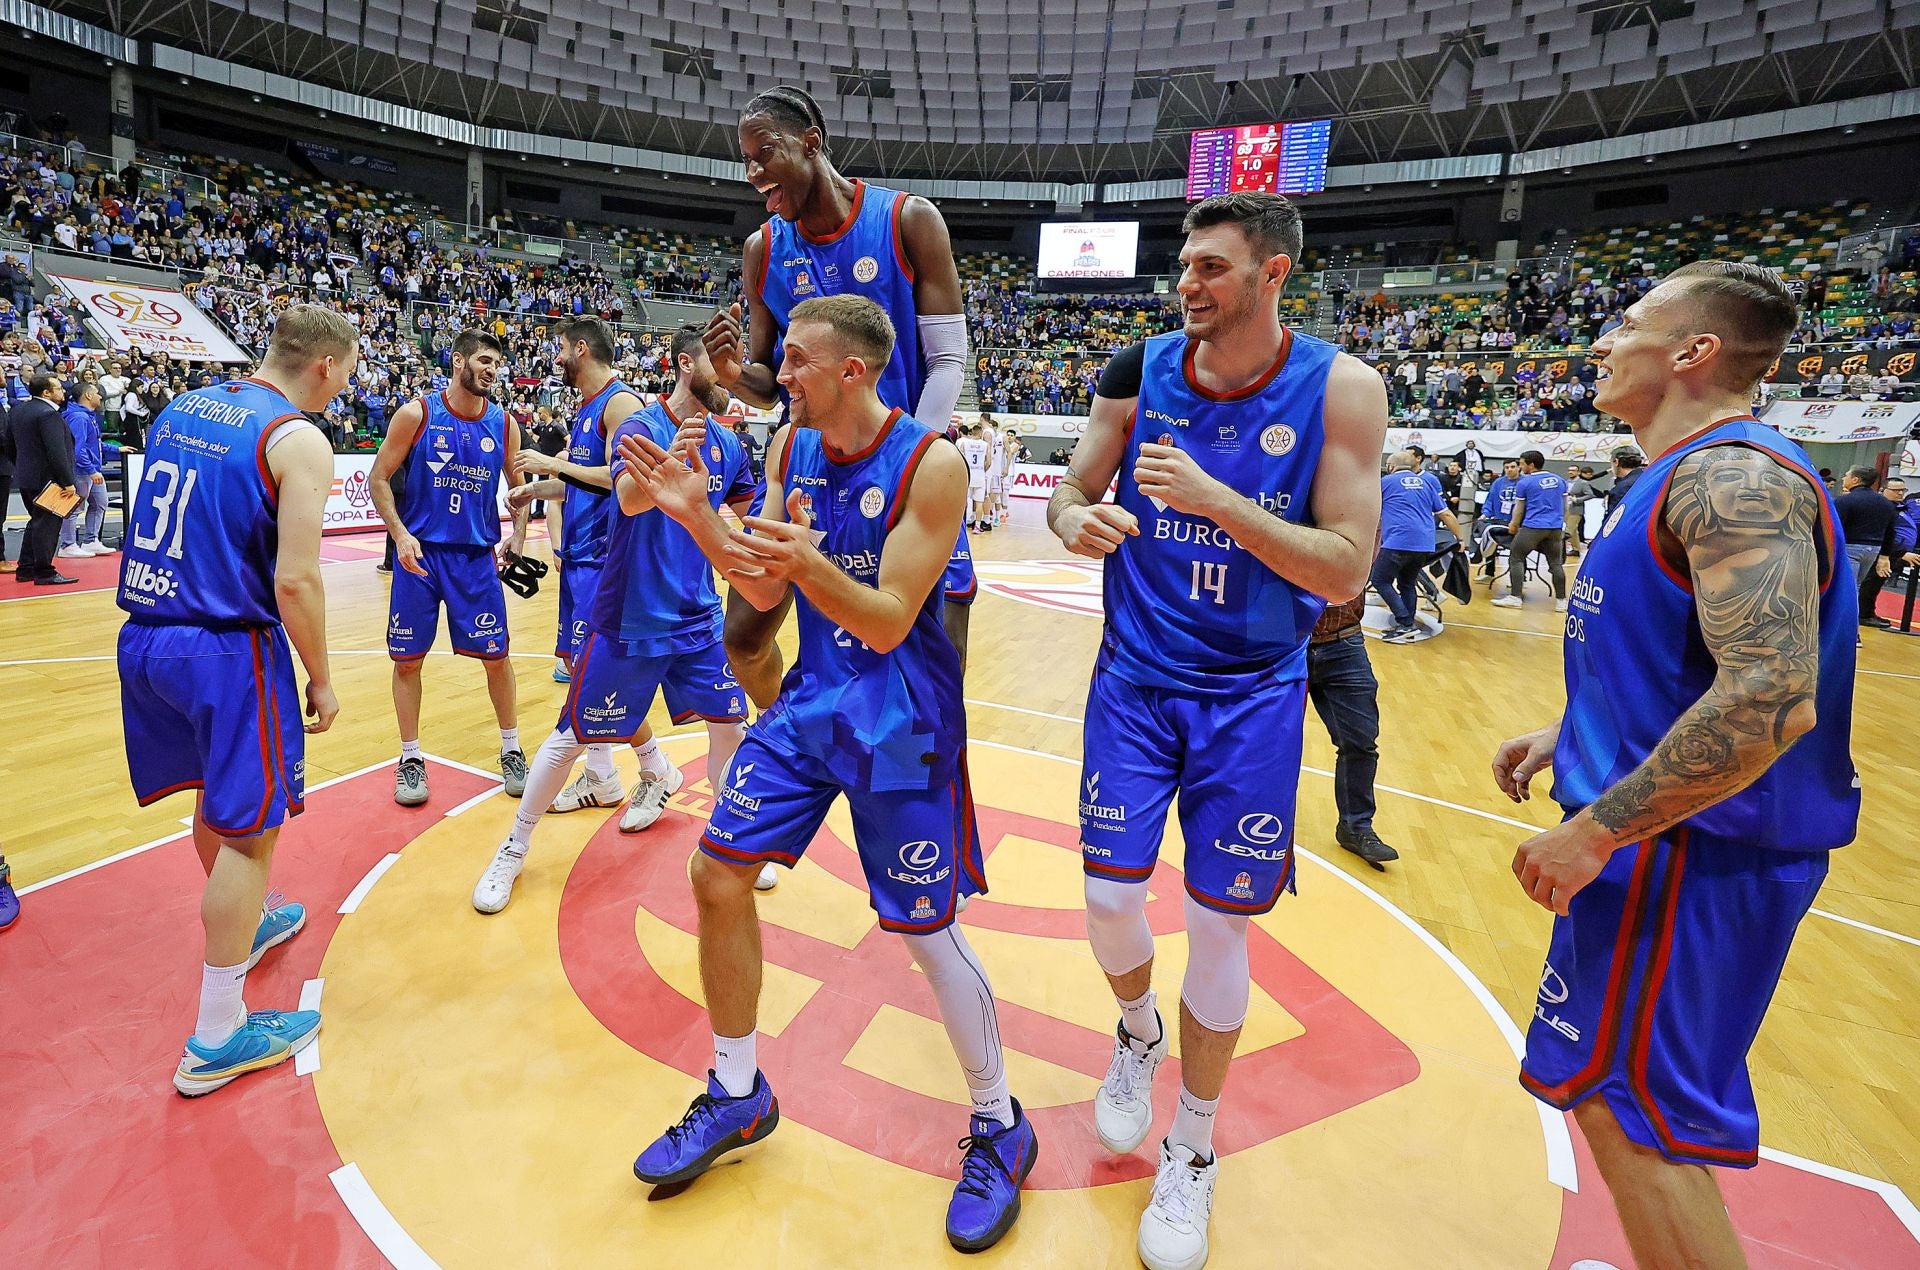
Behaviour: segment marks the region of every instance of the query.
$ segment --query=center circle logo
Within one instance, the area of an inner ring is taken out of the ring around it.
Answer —
[[[1290,452],[1296,443],[1297,437],[1294,429],[1284,424],[1273,424],[1262,431],[1260,439],[1261,447],[1265,453],[1278,457]]]

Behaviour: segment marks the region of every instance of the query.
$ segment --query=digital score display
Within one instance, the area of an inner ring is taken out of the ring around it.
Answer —
[[[1324,191],[1330,144],[1331,120],[1290,123],[1273,123],[1192,131],[1185,198],[1191,202],[1229,192],[1246,191],[1286,194],[1309,194]]]

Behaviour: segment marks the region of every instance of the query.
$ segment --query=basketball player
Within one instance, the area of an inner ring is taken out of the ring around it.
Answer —
[[[940,627],[939,584],[965,511],[965,467],[939,434],[877,396],[895,337],[884,310],[863,296],[839,295],[805,301],[791,311],[779,381],[787,393],[792,424],[768,451],[766,516],[749,518],[746,533],[728,534],[708,498],[708,475],[696,450],[691,470],[644,437],[622,445],[621,457],[646,470],[641,482],[657,507],[683,524],[738,591],[765,611],[798,590],[800,653],[778,701],[758,719],[741,747],[690,872],[698,905],[702,981],[714,1030],[715,1060],[706,1089],[681,1121],[638,1157],[635,1174],[656,1185],[689,1180],[726,1152],[766,1137],[778,1122],[778,1107],[757,1064],[755,1034],[762,959],[751,884],[762,863],[796,864],[841,793],[849,799],[858,851],[881,927],[900,933],[934,994],[970,1088],[974,1110],[959,1182],[947,1214],[947,1237],[961,1250],[988,1248],[1011,1227],[1037,1148],[1032,1126],[1008,1091],[994,1003],[984,970],[953,919],[958,898],[986,890],[965,765],[965,724],[956,651]]]
[[[523,448],[515,459],[517,472],[540,474],[542,479],[509,491],[509,505],[518,509],[539,498],[558,502],[562,507],[561,537],[554,542],[560,561],[559,613],[555,655],[567,664],[569,680],[604,564],[613,512],[610,439],[616,429],[642,407],[642,396],[614,374],[615,347],[611,330],[599,318],[585,317],[560,322],[554,331],[561,345],[555,359],[556,374],[582,398],[569,430],[569,446],[563,459]],[[636,833],[652,826],[683,779],[643,721],[633,741],[642,773],[630,800],[615,768],[610,744],[587,744],[585,771],[554,798],[550,810],[555,813],[625,804],[620,823],[621,832]]]
[[[618,511],[612,522],[597,590],[583,614],[586,629],[561,719],[537,753],[514,827],[475,887],[472,904],[481,913],[495,913],[506,907],[529,850],[533,832],[585,745],[633,741],[642,731],[656,691],[663,689],[676,724],[697,717],[707,720],[709,780],[716,791],[724,787],[726,768],[744,733],[745,699],[726,662],[720,638],[721,609],[710,566],[686,531],[654,509],[641,482],[617,459],[613,467]],[[613,437],[648,437],[662,450],[699,451],[711,477],[704,487],[711,509],[725,503],[744,515],[757,486],[736,433],[713,423],[708,412],[725,406],[727,394],[715,385],[699,327],[682,326],[674,334],[669,352],[678,373],[673,393],[623,418]],[[643,767],[635,802],[648,795],[651,826],[668,796],[684,778],[679,768],[669,765],[670,780]],[[593,795],[591,770],[581,778]]]
[[[967,356],[967,336],[960,286],[945,220],[929,200],[846,178],[829,159],[827,128],[818,106],[803,89],[779,85],[752,98],[737,125],[746,178],[765,198],[769,219],[744,245],[742,263],[750,321],[743,337],[738,306],[714,315],[705,337],[719,384],[756,406],[770,408],[780,399],[780,348],[793,306],[809,298],[851,292],[878,302],[902,335],[877,389],[882,401],[944,431],[959,399]],[[757,707],[768,709],[779,691],[782,664],[775,639],[791,603],[763,612],[732,593],[727,602],[726,643],[729,661]],[[957,601],[944,620],[965,660],[966,633],[976,578],[964,531],[951,556],[942,589]]]
[[[182,789],[197,789],[192,836],[207,882],[201,905],[205,944],[198,1017],[173,1078],[178,1093],[196,1097],[287,1059],[315,1040],[321,1021],[317,1011],[246,1011],[244,977],[268,949],[293,937],[305,924],[299,904],[265,905],[271,859],[282,822],[303,809],[304,739],[289,642],[307,671],[305,732],[325,732],[339,711],[330,678],[319,548],[325,505],[333,479],[332,447],[301,412],[322,410],[345,386],[357,360],[358,332],[343,316],[315,305],[296,305],[279,316],[257,377],[182,393],[161,412],[147,431],[144,479],[132,496],[118,602],[129,616],[117,640],[124,729],[132,785],[142,806]]]
[[[469,328],[452,345],[452,376],[444,390],[408,403],[396,413],[368,476],[374,504],[393,538],[398,569],[393,576],[387,639],[394,666],[392,687],[401,745],[394,800],[404,806],[421,805],[430,795],[420,740],[421,663],[435,640],[441,607],[445,606],[453,652],[482,660],[501,739],[500,767],[506,792],[516,798],[524,791],[528,763],[518,741],[516,687],[509,660],[504,595],[494,556],[501,537],[495,498],[504,471],[511,470],[518,453],[518,428],[510,426],[501,407],[488,399],[504,365],[504,348],[493,334]],[[517,555],[525,548],[526,504],[515,509],[509,550]],[[391,478],[405,465],[404,492],[396,499]]]
[[[989,528],[989,471],[991,464],[990,445],[982,436],[983,428],[977,424],[964,429],[958,448],[967,468],[970,529],[977,532],[986,532]]]
[[[1004,524],[1010,517],[1009,491],[1019,459],[1021,444],[1018,437],[1009,429],[1002,434],[1000,466],[997,479],[990,481],[996,525]]]
[[[1758,1119],[1745,1063],[1799,924],[1828,872],[1828,851],[1854,839],[1861,793],[1849,750],[1857,600],[1832,501],[1803,450],[1751,415],[1752,390],[1797,328],[1796,305],[1774,272],[1757,265],[1714,260],[1683,266],[1626,311],[1623,324],[1596,342],[1597,407],[1625,421],[1652,462],[1588,548],[1573,585],[1564,652],[1568,706],[1560,722],[1502,744],[1493,763],[1495,782],[1515,802],[1528,798],[1531,777],[1550,765],[1564,822],[1520,845],[1512,868],[1531,898],[1557,913],[1523,1063],[1522,1084],[1551,1106],[1574,1111],[1611,1192],[1638,1265],[1736,1267],[1746,1264],[1710,1166],[1751,1167],[1758,1161]]]
[[[1299,212],[1283,197],[1245,192],[1206,199],[1187,213],[1180,288],[1185,327],[1117,353],[1101,375],[1086,433],[1049,505],[1049,525],[1073,553],[1105,560],[1105,628],[1086,713],[1081,823],[1090,942],[1122,1011],[1109,1073],[1095,1100],[1097,1133],[1112,1152],[1134,1151],[1152,1126],[1151,1083],[1170,1042],[1151,987],[1155,947],[1144,907],[1170,801],[1179,792],[1185,856],[1188,961],[1180,1005],[1184,1082],[1137,1239],[1140,1258],[1156,1270],[1195,1270],[1208,1256],[1207,1224],[1219,1165],[1211,1143],[1214,1117],[1250,996],[1246,924],[1293,886],[1294,807],[1306,695],[1306,645],[1327,596],[1349,597],[1363,588],[1373,556],[1380,509],[1379,465],[1387,418],[1384,384],[1370,367],[1280,323],[1277,302],[1302,245]],[[1118,501],[1099,501],[1117,473]]]

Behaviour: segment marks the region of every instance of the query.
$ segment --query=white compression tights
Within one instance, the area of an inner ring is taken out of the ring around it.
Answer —
[[[925,975],[938,1003],[944,1025],[963,1068],[977,1114],[1012,1124],[1013,1117],[994,1000],[987,975],[958,925],[952,925],[934,934],[901,936],[918,966]]]
[[[1188,943],[1188,965],[1182,988],[1182,1001],[1197,1022],[1211,1031],[1231,1032],[1243,1025],[1250,996],[1246,917],[1224,914],[1203,906],[1187,896],[1184,906]],[[1121,977],[1153,959],[1154,943],[1145,912],[1148,891],[1144,883],[1125,883],[1088,876],[1085,885],[1089,940],[1098,963],[1110,975]]]
[[[565,786],[574,764],[584,750],[601,750],[601,746],[583,746],[568,727],[549,734],[530,763],[527,783],[511,836],[524,848],[529,844],[533,829]],[[726,771],[745,734],[745,724],[708,722],[709,739],[708,766],[716,788],[724,784]],[[595,755],[589,754],[590,771]]]

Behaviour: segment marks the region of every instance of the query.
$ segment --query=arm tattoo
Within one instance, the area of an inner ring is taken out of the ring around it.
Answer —
[[[1742,446],[1717,446],[1682,461],[1669,488],[1664,525],[1687,555],[1701,637],[1719,666],[1709,690],[1678,719],[1645,762],[1600,796],[1589,809],[1594,820],[1624,842],[1644,839],[1724,799],[1755,782],[1809,725],[1818,675],[1819,498],[1807,481],[1761,451]]]

